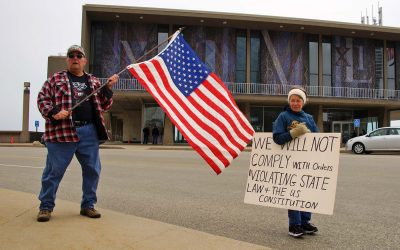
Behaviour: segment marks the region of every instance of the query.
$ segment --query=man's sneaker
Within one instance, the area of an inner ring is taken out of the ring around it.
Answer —
[[[299,225],[290,225],[289,227],[289,231],[288,233],[289,235],[297,238],[302,236],[304,233],[304,232],[301,226]]]
[[[82,208],[80,211],[80,215],[89,217],[90,218],[100,218],[101,216],[101,215],[98,211],[93,208]]]
[[[50,220],[51,216],[51,211],[49,210],[40,210],[37,216],[37,221],[40,222],[46,222]]]
[[[312,223],[308,223],[306,224],[302,224],[301,226],[304,232],[304,233],[308,234],[312,234],[318,231],[318,228],[314,225]]]

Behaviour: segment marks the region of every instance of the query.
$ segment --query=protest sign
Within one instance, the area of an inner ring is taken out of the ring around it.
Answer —
[[[283,145],[274,144],[272,133],[255,133],[253,138],[249,169],[244,201],[245,203],[304,211],[326,214],[333,214],[339,163],[340,145],[341,133],[308,133],[300,137],[294,139]]]

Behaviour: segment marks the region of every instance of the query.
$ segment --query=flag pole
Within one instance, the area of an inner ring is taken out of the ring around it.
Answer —
[[[107,82],[103,84],[98,88],[91,93],[84,99],[75,104],[70,110],[71,111],[72,111],[77,107],[83,103],[85,101],[105,87],[109,82],[108,80]],[[159,44],[143,54],[142,56],[133,62],[134,63],[136,63],[143,59],[146,56],[165,43],[169,41],[169,39],[171,39],[176,32],[170,36]],[[124,72],[126,69],[127,71],[127,67],[124,67],[121,71],[117,73],[118,76]],[[179,31],[179,33],[183,31],[185,28],[186,27],[182,27],[178,29]]]

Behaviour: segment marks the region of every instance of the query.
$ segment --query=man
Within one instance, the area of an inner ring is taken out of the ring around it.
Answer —
[[[143,129],[142,132],[143,130],[143,144],[148,144],[148,139],[150,131],[149,127],[148,126],[147,124]]]
[[[108,80],[107,86],[103,87],[100,91],[89,98],[87,96],[102,85],[98,79],[92,75],[85,72],[84,68],[87,62],[86,55],[83,48],[77,45],[72,45],[67,52],[67,70],[57,72],[45,82],[38,95],[37,102],[39,110],[46,121],[45,126],[44,140],[48,151],[45,168],[42,177],[42,187],[39,195],[40,205],[37,221],[42,222],[49,221],[55,205],[56,192],[66,170],[75,154],[81,166],[83,179],[82,188],[83,193],[80,214],[92,218],[100,218],[101,214],[94,208],[97,198],[96,194],[101,168],[99,156],[99,142],[109,139],[104,123],[103,112],[109,109],[112,104],[112,87],[119,79],[118,75],[111,76]],[[72,106],[82,100],[86,101],[71,111]]]
[[[152,132],[153,144],[157,144],[158,142],[159,131],[156,125],[154,125],[154,129],[153,127]]]

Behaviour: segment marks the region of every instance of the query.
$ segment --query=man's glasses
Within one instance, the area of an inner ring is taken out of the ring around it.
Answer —
[[[74,59],[73,58],[75,57],[79,59],[83,58],[84,57],[83,54],[79,53],[77,54],[73,53],[69,53],[71,54],[68,54],[68,58]]]

